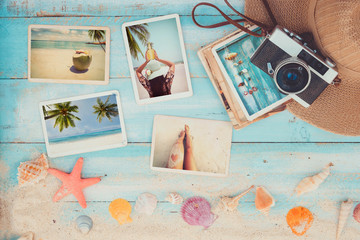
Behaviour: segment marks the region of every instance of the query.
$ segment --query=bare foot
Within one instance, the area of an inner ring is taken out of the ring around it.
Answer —
[[[185,125],[185,136],[186,134],[185,142],[186,140],[185,148],[192,148],[192,138],[193,138],[190,133],[190,129],[188,125]]]

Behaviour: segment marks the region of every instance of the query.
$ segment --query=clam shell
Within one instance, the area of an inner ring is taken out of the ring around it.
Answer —
[[[171,193],[164,199],[167,201],[173,204],[181,204],[183,201],[184,200],[182,196],[175,192]]]
[[[274,199],[271,195],[264,187],[260,186],[256,188],[256,192],[255,203],[256,208],[266,216],[268,216],[271,206],[272,208],[275,204],[275,200]]]
[[[79,230],[84,234],[86,234],[92,229],[93,223],[92,219],[88,216],[84,215],[80,215],[76,220],[76,223]]]
[[[181,209],[181,213],[184,220],[186,222],[190,225],[198,225],[202,226],[206,229],[212,225],[217,218],[218,217],[211,212],[211,207],[208,201],[205,199],[201,197],[191,197],[184,202]]]
[[[117,220],[120,225],[132,222],[132,219],[130,218],[131,210],[132,209],[130,204],[127,200],[118,198],[120,199],[116,199],[110,203],[109,207],[109,211],[112,217]]]
[[[156,196],[150,193],[142,193],[138,198],[134,207],[135,211],[141,214],[152,215],[157,205],[157,200]]]
[[[44,153],[40,157],[34,160],[29,161],[20,163],[19,167],[18,168],[18,182],[20,186],[24,186],[34,184],[45,178],[47,175],[47,169],[49,168],[47,159]]]

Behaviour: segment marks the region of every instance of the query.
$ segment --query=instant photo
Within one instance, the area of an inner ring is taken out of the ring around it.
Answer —
[[[190,118],[156,115],[154,119],[152,142],[150,167],[154,170],[161,171],[190,174],[214,176],[227,176],[229,164],[230,156],[232,133],[232,125],[230,122]]]
[[[179,17],[178,15],[169,15],[165,16],[127,23],[123,24],[123,33],[133,86],[136,102],[139,104],[145,104],[192,96],[192,90],[183,39]]]
[[[63,26],[41,25],[30,25],[28,35],[28,79],[32,82],[72,83],[79,84],[96,84],[101,85],[108,84],[109,80],[110,29],[106,27]]]
[[[290,96],[281,94],[272,78],[250,62],[250,58],[255,51],[265,38],[255,37],[243,32],[215,46],[212,50],[216,60],[230,87],[234,93],[248,120],[252,120],[274,109],[290,99]]]
[[[127,145],[126,133],[121,108],[119,94],[117,91],[106,92],[81,96],[44,102],[40,102],[40,109],[44,134],[48,155],[51,157],[55,157],[75,154],[113,148],[120,147]]]

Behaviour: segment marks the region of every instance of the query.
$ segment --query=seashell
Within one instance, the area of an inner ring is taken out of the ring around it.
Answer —
[[[266,216],[268,216],[271,206],[272,208],[275,204],[275,201],[273,197],[271,195],[264,187],[260,186],[256,188],[256,192],[255,203],[256,208]]]
[[[211,207],[208,201],[205,199],[201,197],[191,197],[184,202],[181,209],[182,218],[190,225],[198,225],[202,226],[206,229],[212,225],[217,218],[217,215],[213,214],[211,211]]]
[[[337,230],[336,234],[336,238],[337,240],[339,239],[343,229],[347,220],[353,205],[353,201],[350,199],[348,199],[348,200],[341,203],[340,211],[339,214]]]
[[[34,233],[32,232],[27,232],[27,233],[23,235],[19,238],[16,240],[34,240]]]
[[[302,236],[312,225],[313,221],[313,215],[307,208],[300,206],[290,209],[286,217],[286,220],[291,229],[294,234],[298,236]]]
[[[175,192],[173,192],[169,194],[165,199],[167,201],[173,204],[181,204],[183,201],[184,200],[182,196]]]
[[[150,215],[153,213],[157,205],[157,200],[156,196],[150,193],[142,193],[138,198],[137,200],[134,208],[136,212],[143,214]]]
[[[304,178],[297,186],[295,190],[298,196],[302,195],[303,194],[317,189],[322,182],[327,178],[330,173],[330,167],[334,165],[331,163],[329,163],[321,172],[313,176]]]
[[[223,209],[228,211],[232,211],[236,209],[239,204],[239,199],[245,195],[249,192],[250,192],[253,187],[254,189],[254,185],[253,185],[245,191],[234,197],[222,197],[220,201],[220,209]]]
[[[353,212],[353,217],[356,221],[360,223],[360,202],[355,208]]]
[[[79,230],[84,234],[86,234],[92,229],[93,223],[92,219],[88,216],[84,215],[80,215],[76,220],[76,223]]]
[[[132,219],[130,218],[131,210],[132,209],[130,204],[127,200],[118,198],[120,199],[116,199],[110,203],[109,207],[109,211],[112,217],[117,220],[120,225],[132,222]]]
[[[38,183],[40,180],[44,179],[47,175],[47,169],[49,168],[47,159],[46,158],[45,154],[40,154],[42,155],[38,158],[34,160],[29,161],[20,163],[19,167],[18,168],[18,182],[20,186],[26,186],[26,185]]]
[[[225,59],[227,60],[231,60],[235,58],[238,54],[239,53],[234,52],[232,53],[230,53],[226,54]]]

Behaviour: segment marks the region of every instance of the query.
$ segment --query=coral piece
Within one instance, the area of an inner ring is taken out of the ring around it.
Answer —
[[[142,193],[138,198],[134,207],[135,211],[142,214],[151,215],[154,211],[157,205],[157,200],[156,196],[150,193]]]
[[[48,168],[49,168],[47,159],[45,154],[40,154],[42,155],[38,158],[34,160],[29,161],[20,163],[19,167],[18,168],[18,182],[20,186],[24,186],[37,183],[46,177]]]
[[[256,188],[255,207],[260,211],[266,216],[268,216],[271,206],[272,208],[275,204],[275,201],[273,197],[271,195],[264,187],[260,186]]]
[[[32,232],[27,232],[27,233],[23,235],[19,238],[17,239],[20,240],[34,240],[34,233]]]
[[[93,223],[92,219],[88,216],[84,215],[80,215],[76,220],[76,223],[79,230],[84,234],[86,234],[92,229]]]
[[[253,185],[245,191],[234,197],[222,197],[219,204],[220,209],[223,209],[229,211],[234,211],[237,207],[239,204],[239,202],[240,198],[241,198],[249,192],[250,192],[253,187],[254,189],[254,185]]]
[[[353,206],[353,202],[351,199],[347,199],[349,200],[342,202],[340,209],[337,228],[336,237],[337,240],[339,239],[348,218],[350,214],[351,210]]]
[[[353,212],[353,217],[356,221],[360,223],[360,202],[355,208]]]
[[[112,217],[117,220],[120,225],[124,225],[123,224],[132,222],[132,219],[130,218],[131,210],[132,209],[130,204],[127,200],[118,198],[120,199],[116,199],[110,203],[109,207],[109,211]]]
[[[206,229],[212,225],[217,218],[217,216],[211,212],[211,207],[208,201],[205,199],[201,197],[191,197],[184,202],[181,209],[181,213],[184,220],[186,222],[190,225],[198,225],[202,226]]]
[[[184,200],[182,196],[175,192],[173,192],[169,194],[165,199],[167,201],[173,204],[181,204]]]
[[[300,206],[294,208],[289,211],[286,217],[286,220],[291,229],[294,234],[298,236],[302,236],[311,226],[313,222],[313,216],[311,212],[306,208]]]
[[[55,195],[54,194],[53,201],[55,202],[72,193],[78,201],[82,208],[86,208],[87,206],[86,202],[85,197],[82,191],[85,188],[100,182],[101,179],[97,177],[93,178],[81,179],[81,172],[83,164],[83,158],[79,158],[72,171],[70,174],[60,171],[56,169],[48,169],[48,172],[56,177],[62,181],[63,183],[61,187]]]
[[[304,178],[297,186],[295,190],[298,196],[299,196],[305,193],[316,190],[323,181],[327,178],[330,173],[330,167],[334,165],[331,163],[329,163],[321,172],[313,176]]]

